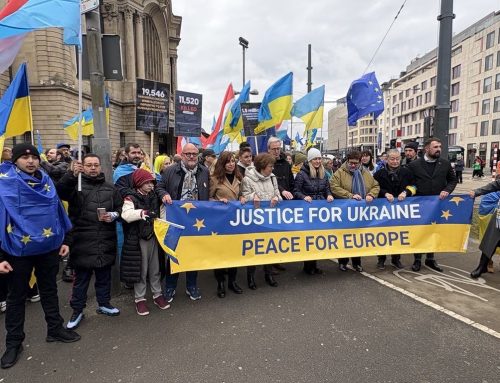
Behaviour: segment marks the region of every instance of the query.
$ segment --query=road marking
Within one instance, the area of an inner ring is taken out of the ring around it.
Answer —
[[[464,323],[486,333],[487,334],[500,339],[500,333],[483,325],[472,320],[453,311],[447,309],[435,303],[417,295],[409,291],[399,287],[393,284],[371,274],[367,272],[363,271],[360,274],[373,280],[384,286],[396,291],[432,308]],[[334,262],[339,262],[336,260],[331,260]]]
[[[394,271],[393,274],[402,280],[408,283],[414,283],[409,279],[405,278],[402,274],[413,274],[414,279],[417,281],[433,285],[434,286],[442,288],[449,292],[453,292],[475,298],[484,302],[488,302],[488,300],[469,291],[464,288],[458,286],[453,283],[458,283],[489,290],[500,292],[500,290],[487,285],[485,280],[482,278],[474,279],[470,278],[470,272],[454,267],[442,264],[439,265],[442,267],[452,269],[448,274],[439,273],[427,267],[426,268],[434,273],[430,274],[423,274],[409,270],[402,269]]]

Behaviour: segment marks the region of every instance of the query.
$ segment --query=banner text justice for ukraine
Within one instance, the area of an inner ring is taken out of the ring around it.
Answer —
[[[250,202],[243,206],[238,202],[223,203],[219,202],[177,201],[167,207],[167,220],[185,226],[176,251],[179,265],[172,265],[174,271],[196,270],[331,258],[390,254],[465,251],[469,233],[473,202],[468,196],[451,196],[443,202],[434,196],[410,198],[402,202],[390,203],[384,199],[376,199],[370,204],[356,200],[315,201],[308,203],[301,201],[286,201],[273,208],[266,205],[255,210]]]

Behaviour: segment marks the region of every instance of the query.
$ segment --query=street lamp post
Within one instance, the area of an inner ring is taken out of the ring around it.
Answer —
[[[243,38],[244,37],[239,37],[239,43],[242,47],[243,59],[243,88],[245,85],[245,50],[248,49],[249,41]]]

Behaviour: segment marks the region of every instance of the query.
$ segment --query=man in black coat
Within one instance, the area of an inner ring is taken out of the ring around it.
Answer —
[[[273,173],[276,177],[278,183],[278,187],[283,200],[293,200],[294,181],[294,177],[292,172],[290,163],[286,159],[286,155],[282,151],[282,141],[276,137],[271,137],[267,142],[268,153],[274,156],[276,160],[274,166]],[[285,268],[280,264],[274,264],[273,267],[284,272]]]
[[[190,200],[209,201],[209,170],[203,165],[198,163],[198,149],[192,144],[188,143],[183,147],[181,157],[181,162],[171,165],[163,172],[161,180],[157,183],[156,192],[163,203],[172,204],[172,200]],[[186,294],[193,300],[202,299],[197,286],[197,271],[186,272]],[[169,260],[167,269],[166,282],[165,297],[168,303],[173,301],[176,290],[179,273],[171,274]]]
[[[431,137],[424,142],[424,156],[411,162],[408,166],[414,177],[417,189],[417,195],[425,196],[434,195],[439,195],[439,199],[443,200],[451,194],[457,185],[457,179],[454,171],[449,161],[440,157],[441,153],[441,141],[437,138]],[[434,259],[434,253],[428,253],[425,264],[432,269],[437,271],[442,272],[443,270]],[[415,259],[412,268],[413,271],[419,271],[421,267],[421,262],[422,254],[415,254]]]
[[[110,304],[111,294],[111,268],[115,261],[117,250],[116,219],[120,216],[123,203],[122,197],[112,184],[106,181],[104,175],[101,171],[100,158],[94,154],[87,154],[81,161],[74,161],[73,171],[66,173],[56,186],[60,198],[68,201],[69,207],[69,216],[74,228],[65,238],[65,243],[71,248],[70,262],[75,271],[75,277],[70,304],[73,310],[73,314],[67,325],[69,329],[76,329],[83,318],[83,311],[86,305],[87,292],[92,274],[95,274],[95,288],[98,305],[97,313],[112,316],[119,315],[120,311]],[[81,192],[77,188],[78,176],[81,172]]]

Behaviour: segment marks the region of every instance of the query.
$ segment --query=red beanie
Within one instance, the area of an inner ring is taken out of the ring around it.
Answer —
[[[155,183],[157,182],[151,173],[144,169],[138,168],[140,169],[135,170],[132,176],[133,184],[135,188],[139,188],[144,184],[149,181],[153,181]]]

